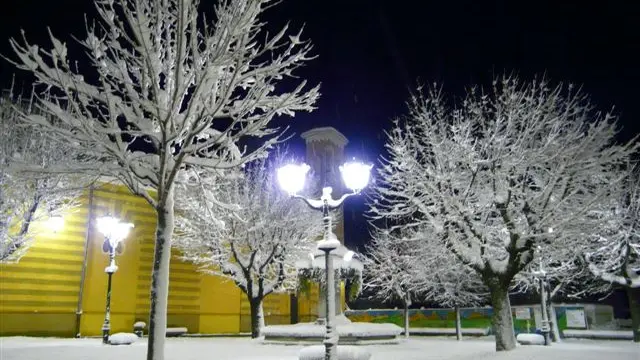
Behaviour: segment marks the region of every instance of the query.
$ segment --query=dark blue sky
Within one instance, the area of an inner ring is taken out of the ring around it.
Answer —
[[[640,7],[632,0],[619,0],[592,2],[562,0],[558,1],[403,0],[285,0],[265,15],[266,20],[279,25],[289,19],[294,29],[305,25],[305,35],[313,40],[318,58],[298,73],[312,83],[321,82],[323,95],[315,112],[297,116],[291,124],[294,131],[299,133],[316,126],[335,126],[351,140],[346,153],[374,162],[382,149],[382,132],[392,118],[405,112],[404,100],[419,79],[423,83],[441,82],[450,94],[461,97],[464,86],[472,84],[488,85],[494,74],[514,71],[526,78],[545,73],[553,80],[581,84],[599,108],[606,110],[615,105],[624,129],[623,139],[640,132],[638,102],[640,98]],[[19,36],[19,29],[24,28],[30,41],[45,44],[47,24],[61,38],[70,41],[69,33],[82,37],[84,33],[83,13],[92,12],[92,0],[5,0],[0,14],[0,53],[9,56],[8,37]],[[347,206],[347,237],[358,243],[366,236],[360,215],[364,207],[357,199]],[[0,85],[8,87],[14,69],[0,59]],[[28,78],[19,75],[18,80],[28,82]],[[202,0],[205,7],[212,0]]]

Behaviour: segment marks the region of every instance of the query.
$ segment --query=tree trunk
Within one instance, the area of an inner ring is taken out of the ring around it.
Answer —
[[[503,288],[499,285],[495,285],[490,287],[491,304],[493,309],[492,322],[496,345],[496,351],[506,351],[514,349],[516,345],[512,316],[508,292],[508,289]]]
[[[409,303],[408,301],[404,301],[404,309],[403,313],[404,319],[404,328],[405,338],[409,338],[410,334],[409,327],[410,320],[409,315]]]
[[[629,302],[629,306],[631,315],[633,336],[633,342],[640,342],[640,288],[634,288],[628,287],[626,290]]]
[[[551,329],[551,337],[553,342],[561,342],[560,333],[557,321],[557,317],[555,309],[553,305],[554,304],[550,302],[547,307],[548,313],[548,318],[550,323]]]
[[[261,331],[265,324],[264,319],[263,307],[263,303],[262,299],[258,298],[249,299],[250,304],[251,320],[251,337],[256,338],[260,337]]]
[[[167,320],[167,311],[169,287],[169,274],[171,251],[171,242],[174,226],[174,207],[173,190],[170,190],[163,202],[164,206],[159,206],[157,210],[157,220],[154,259],[152,270],[152,279],[150,300],[151,304],[149,323],[148,345],[147,350],[147,360],[164,360],[164,344],[166,336]]]
[[[258,311],[258,316],[260,332],[265,326],[265,318],[263,302],[260,302],[259,310]]]
[[[461,341],[462,339],[462,333],[461,320],[460,309],[457,305],[455,308],[456,324],[455,323],[456,329],[456,337],[458,341]]]

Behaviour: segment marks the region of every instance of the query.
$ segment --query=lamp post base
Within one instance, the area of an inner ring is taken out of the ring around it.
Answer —
[[[110,304],[111,294],[112,278],[113,272],[107,272],[108,277],[107,290],[106,300],[105,317],[104,322],[101,329],[102,331],[102,340],[103,344],[109,344],[110,324]]]
[[[106,323],[102,325],[102,343],[105,344],[109,344],[110,328],[110,324]]]
[[[323,248],[319,247],[325,254],[326,286],[326,324],[325,322],[326,328],[325,337],[323,343],[325,347],[325,360],[337,360],[337,346],[339,337],[335,327],[335,290],[334,286],[335,282],[333,262],[330,256],[330,252],[336,248],[326,247]]]

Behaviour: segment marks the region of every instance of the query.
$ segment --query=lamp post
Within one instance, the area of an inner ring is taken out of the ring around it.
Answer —
[[[277,176],[280,186],[293,197],[301,199],[307,203],[313,209],[322,211],[324,228],[323,239],[317,242],[317,249],[323,251],[325,257],[326,285],[326,331],[323,343],[325,347],[325,360],[337,360],[337,346],[339,338],[335,328],[335,280],[333,262],[330,258],[330,252],[339,247],[340,243],[336,236],[332,231],[331,217],[329,211],[342,205],[346,198],[358,194],[368,183],[372,166],[357,162],[349,162],[339,167],[344,183],[352,192],[344,195],[338,199],[332,199],[332,187],[323,187],[320,199],[312,199],[296,194],[304,188],[305,177],[310,167],[305,164],[298,165],[294,164],[288,164],[278,169]]]
[[[96,224],[99,232],[103,234],[105,238],[103,249],[108,253],[109,259],[109,265],[104,269],[108,276],[106,299],[105,318],[102,327],[102,340],[103,344],[109,344],[110,324],[110,305],[111,295],[112,275],[116,272],[118,268],[115,261],[116,251],[121,241],[125,239],[131,229],[134,225],[131,223],[120,222],[117,218],[109,216],[97,218]]]
[[[538,277],[540,289],[541,313],[542,311],[541,317],[542,321],[541,328],[542,335],[544,336],[544,343],[547,347],[551,345],[550,332],[550,322],[548,316],[547,305],[546,276],[546,272],[543,267],[542,259],[541,257],[539,265],[539,270],[533,273]],[[537,248],[540,257],[541,248],[539,245]],[[553,232],[552,228],[549,228],[549,233]]]

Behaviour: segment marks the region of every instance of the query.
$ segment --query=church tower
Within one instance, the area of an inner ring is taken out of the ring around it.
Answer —
[[[301,134],[306,143],[306,162],[311,168],[315,177],[320,181],[319,185],[322,187],[329,186],[333,188],[333,197],[338,198],[345,192],[339,168],[345,161],[344,148],[348,142],[348,139],[336,129],[332,127],[321,127],[314,128]],[[335,233],[339,240],[344,244],[344,219],[341,211],[336,224]]]

